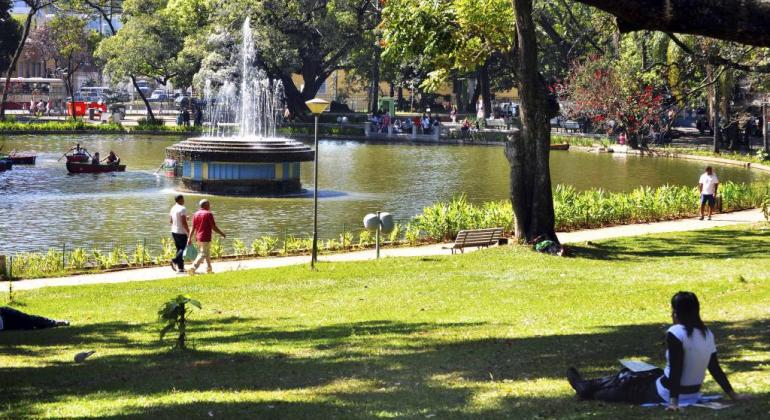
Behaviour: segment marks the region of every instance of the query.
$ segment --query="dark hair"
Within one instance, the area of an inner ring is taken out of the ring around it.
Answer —
[[[183,198],[183,195],[180,194],[175,197],[175,202],[179,203]]]
[[[699,302],[696,295],[691,292],[680,291],[673,296],[671,302],[672,309],[679,323],[685,327],[688,336],[691,336],[694,329],[698,328],[705,337],[708,330],[701,319],[699,312]]]

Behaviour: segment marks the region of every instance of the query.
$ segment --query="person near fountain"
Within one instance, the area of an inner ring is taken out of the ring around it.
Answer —
[[[175,197],[175,203],[170,210],[169,215],[169,222],[171,225],[171,231],[176,249],[176,253],[174,258],[170,262],[172,269],[178,273],[184,273],[184,251],[187,245],[189,236],[189,227],[187,219],[187,213],[185,205],[184,196],[180,194]]]
[[[207,273],[212,273],[212,266],[210,256],[210,248],[212,237],[212,233],[216,232],[225,238],[226,234],[217,227],[213,214],[210,210],[210,204],[208,200],[202,199],[199,203],[199,209],[193,216],[193,227],[188,239],[187,245],[192,244],[192,238],[195,237],[198,244],[198,255],[193,263],[193,267],[188,270],[189,275],[194,275],[197,269],[205,259],[207,266]]]
[[[197,107],[195,111],[194,118],[194,126],[198,127],[202,126],[203,122],[203,112],[201,108]]]
[[[70,325],[69,321],[63,320],[55,320],[22,312],[10,307],[2,306],[0,309],[0,331],[7,330],[30,330],[51,328]]]
[[[700,177],[698,185],[699,191],[701,195],[700,212],[700,220],[704,220],[704,212],[706,204],[708,204],[708,220],[711,220],[714,209],[716,205],[716,198],[719,182],[719,181],[711,166],[708,166]]]

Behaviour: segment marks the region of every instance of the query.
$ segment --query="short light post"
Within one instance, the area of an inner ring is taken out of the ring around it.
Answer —
[[[363,222],[365,229],[375,231],[375,240],[376,258],[380,259],[380,251],[381,233],[390,233],[394,228],[394,220],[391,214],[379,211],[375,214],[369,213],[364,217]]]
[[[311,257],[311,269],[314,269],[317,261],[317,255],[318,251],[317,242],[318,238],[317,231],[318,207],[318,165],[319,157],[318,134],[318,124],[320,114],[326,110],[330,103],[319,98],[315,98],[306,102],[306,105],[314,116],[314,164],[314,174],[313,181],[314,185],[313,206],[313,233]]]

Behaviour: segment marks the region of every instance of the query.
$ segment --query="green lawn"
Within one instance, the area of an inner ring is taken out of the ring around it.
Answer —
[[[549,257],[518,247],[504,247],[465,255],[322,265],[316,273],[304,266],[128,284],[57,288],[16,293],[22,310],[72,320],[72,327],[45,331],[0,333],[0,417],[217,418],[572,418],[681,417],[655,409],[577,401],[562,374],[572,364],[591,375],[609,373],[618,369],[617,358],[640,357],[661,365],[664,349],[661,339],[669,321],[669,297],[678,290],[692,290],[701,297],[704,319],[716,332],[723,364],[737,390],[753,395],[753,400],[721,412],[691,408],[684,417],[762,418],[770,416],[770,231],[762,225],[624,239],[573,247],[575,258]],[[204,309],[193,314],[190,337],[196,350],[181,354],[159,342],[156,312],[162,301],[184,292],[201,301]],[[72,363],[75,353],[91,349],[98,352],[82,365]],[[708,378],[705,391],[717,392],[718,386]]]

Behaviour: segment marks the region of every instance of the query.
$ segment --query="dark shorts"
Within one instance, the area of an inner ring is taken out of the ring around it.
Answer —
[[[708,203],[708,204],[711,208],[715,207],[716,201],[715,196],[712,194],[701,194],[701,206],[703,206]]]

